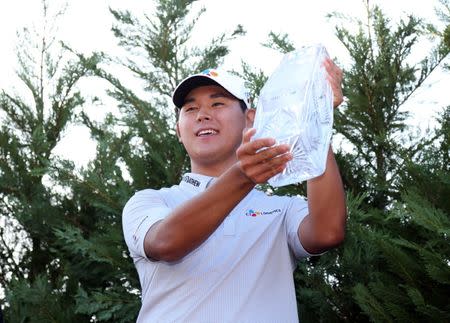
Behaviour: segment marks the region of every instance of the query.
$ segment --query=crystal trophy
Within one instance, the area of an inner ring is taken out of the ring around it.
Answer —
[[[253,139],[268,137],[274,138],[278,144],[289,144],[293,157],[283,172],[271,178],[268,183],[276,187],[301,182],[319,176],[325,171],[327,155],[332,134],[333,116],[333,96],[331,87],[326,77],[327,73],[322,63],[328,55],[324,46],[320,45],[305,46],[285,55],[280,63],[263,87],[258,100],[256,113],[253,127],[257,130]]]

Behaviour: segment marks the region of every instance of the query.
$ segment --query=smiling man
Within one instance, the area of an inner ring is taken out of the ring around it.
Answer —
[[[173,92],[173,101],[179,110],[176,133],[190,156],[191,173],[185,174],[179,185],[157,190],[148,189],[136,193],[127,203],[123,212],[123,227],[125,239],[138,272],[142,289],[142,305],[137,322],[298,322],[295,288],[292,274],[298,259],[321,253],[340,244],[344,238],[346,215],[345,198],[339,171],[330,147],[325,174],[307,182],[307,201],[299,197],[269,196],[253,187],[281,172],[292,158],[287,145],[276,145],[273,137],[250,141],[256,130],[251,128],[255,112],[249,105],[248,91],[240,78],[223,71],[208,70],[184,79]],[[342,102],[341,81],[343,72],[331,61],[326,59],[325,64],[334,95],[335,107]]]

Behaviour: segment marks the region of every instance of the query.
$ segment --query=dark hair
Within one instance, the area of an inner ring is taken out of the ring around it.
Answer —
[[[247,106],[243,100],[238,100],[241,108],[244,113],[247,109]]]

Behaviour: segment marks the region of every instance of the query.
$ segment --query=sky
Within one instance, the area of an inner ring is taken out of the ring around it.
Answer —
[[[195,41],[199,46],[206,45],[212,37],[224,31],[232,31],[237,24],[242,24],[247,32],[246,36],[232,43],[230,54],[223,64],[225,69],[239,68],[241,59],[270,75],[281,59],[281,55],[260,45],[265,42],[270,31],[287,34],[296,46],[313,43],[322,43],[327,49],[331,57],[335,57],[344,69],[349,63],[348,54],[335,36],[334,23],[326,18],[326,14],[335,11],[363,19],[365,11],[363,0],[318,0],[314,1],[290,0],[263,1],[259,0],[199,0],[193,8],[205,7],[206,11],[196,25],[194,33]],[[103,51],[113,54],[118,48],[111,30],[113,19],[107,8],[128,9],[138,15],[144,13],[151,15],[154,11],[154,2],[149,0],[68,0],[66,12],[59,25],[59,37],[76,50],[86,53],[94,51]],[[18,81],[14,71],[17,65],[15,51],[17,43],[16,31],[21,28],[39,20],[41,9],[40,0],[0,0],[0,89],[14,90]],[[415,123],[423,126],[431,122],[436,110],[443,106],[450,104],[450,98],[447,94],[450,83],[450,72],[444,73],[436,70],[428,80],[426,86],[416,93],[404,108],[413,114]],[[95,145],[90,141],[88,131],[80,126],[74,126],[67,130],[60,145],[56,147],[56,153],[73,160],[80,165],[86,164],[95,154]],[[370,4],[378,4],[388,16],[395,20],[410,13],[437,23],[434,11],[434,1],[416,1],[413,6],[409,0],[371,0]],[[51,5],[63,3],[59,0],[50,0]],[[422,56],[419,50],[417,57]]]

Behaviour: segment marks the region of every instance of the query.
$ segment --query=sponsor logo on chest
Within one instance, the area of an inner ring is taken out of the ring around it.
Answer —
[[[248,209],[245,214],[245,216],[252,217],[264,216],[273,215],[280,213],[281,213],[281,209],[277,208],[279,209],[276,209],[268,211],[259,211],[252,209]]]

